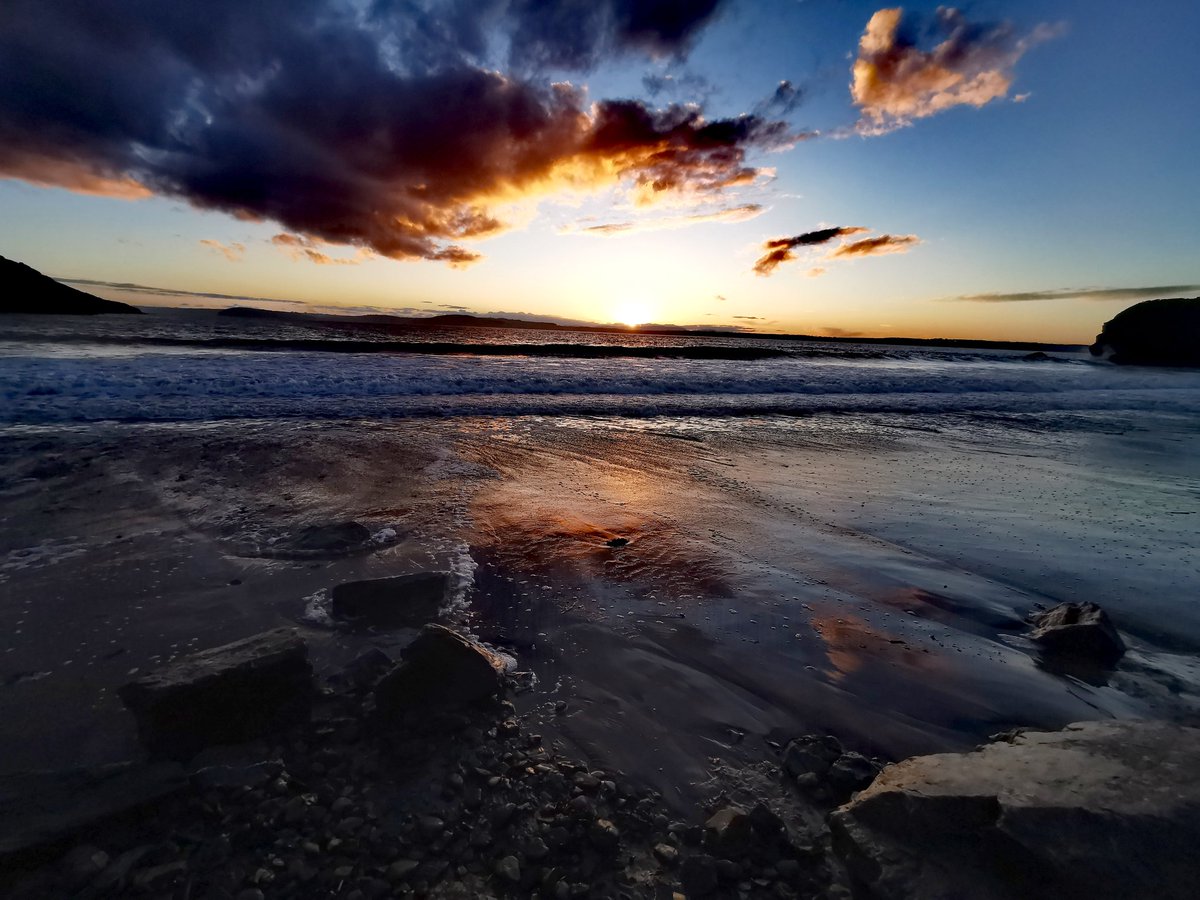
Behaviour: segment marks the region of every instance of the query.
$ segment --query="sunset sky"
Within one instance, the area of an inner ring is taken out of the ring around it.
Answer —
[[[649,322],[805,333],[966,337],[1086,342],[1119,310],[1145,297],[1200,295],[1200,57],[1200,6],[1187,0],[1003,2],[893,7],[842,0],[655,0],[459,0],[273,0],[162,4],[153,0],[5,0],[0,9],[0,253],[99,294],[140,304],[374,310],[418,314],[453,311],[599,322]]]

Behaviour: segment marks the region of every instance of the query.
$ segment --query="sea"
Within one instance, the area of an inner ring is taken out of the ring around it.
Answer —
[[[322,679],[370,647],[397,657],[414,631],[357,630],[331,617],[329,594],[341,582],[431,570],[447,571],[453,587],[441,618],[508,656],[523,688],[515,700],[550,742],[651,785],[682,808],[697,797],[713,765],[754,766],[797,733],[833,733],[848,746],[883,759],[972,746],[996,731],[1110,717],[1197,721],[1200,697],[1200,371],[1116,366],[1077,347],[1043,352],[702,335],[408,327],[230,317],[197,310],[149,310],[147,316],[2,317],[0,329],[0,773],[114,762],[139,754],[135,731],[116,694],[122,683],[193,652],[283,624],[301,630]],[[1028,616],[1061,602],[1095,602],[1107,611],[1128,649],[1114,669],[1063,665],[1028,640]],[[348,553],[286,553],[313,528],[351,521],[364,525],[372,540]]]

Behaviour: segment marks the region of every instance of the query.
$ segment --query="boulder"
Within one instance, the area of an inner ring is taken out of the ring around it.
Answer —
[[[1105,722],[1079,723],[1053,733],[1023,732],[971,752],[918,757],[887,767],[864,792],[830,815],[835,850],[842,858],[858,895],[874,898],[1062,898],[1195,897],[1197,867],[1194,850],[1200,841],[1200,730],[1161,722]]]
[[[499,656],[476,642],[444,626],[426,625],[418,637],[402,651],[403,661],[384,676],[377,684],[374,692],[377,714],[384,720],[410,712],[434,709],[439,711],[475,703],[499,695],[504,689],[505,663]]]
[[[372,541],[372,534],[367,527],[355,521],[346,521],[330,524],[306,526],[288,541],[293,549],[303,552],[340,554],[363,548]]]
[[[833,764],[842,755],[842,747],[837,738],[829,735],[805,735],[795,739],[786,746],[783,756],[783,766],[786,772],[793,777],[812,775],[819,779],[825,776]]]
[[[123,686],[119,695],[136,718],[141,741],[152,753],[178,759],[187,759],[205,747],[217,744],[241,743],[308,719],[312,696],[312,671],[303,639],[292,629],[276,629],[182,658],[170,666]]]
[[[426,572],[393,577],[344,583],[333,588],[331,595],[331,610],[334,617],[360,625],[384,628],[419,627],[435,619],[446,602],[450,587],[450,574],[445,572]]]
[[[719,810],[709,818],[704,827],[704,847],[718,857],[736,859],[749,851],[754,843],[754,829],[750,815],[740,808],[731,806]]]
[[[1124,654],[1126,647],[1119,634],[1103,610],[1093,602],[1078,603],[1062,603],[1048,610],[1030,615],[1030,622],[1034,627],[1028,636],[1048,653],[1101,665],[1112,665]]]
[[[1111,354],[1111,361],[1120,364],[1179,366],[1200,366],[1200,298],[1171,298],[1144,301],[1126,309],[1106,323],[1090,349],[1093,355]]]

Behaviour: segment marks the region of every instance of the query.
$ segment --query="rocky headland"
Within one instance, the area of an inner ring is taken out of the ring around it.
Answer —
[[[1200,367],[1200,298],[1170,298],[1144,301],[1122,311],[1104,325],[1089,351],[1096,356],[1108,354],[1112,362],[1120,364]]]
[[[68,315],[125,314],[142,314],[141,310],[128,304],[99,298],[61,283],[24,264],[0,256],[0,314],[45,314]]]

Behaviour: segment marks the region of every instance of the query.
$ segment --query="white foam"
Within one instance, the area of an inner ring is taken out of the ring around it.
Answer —
[[[304,611],[300,617],[300,621],[313,626],[325,628],[333,628],[335,624],[331,611],[331,599],[329,591],[323,588],[303,598],[305,605]]]
[[[564,360],[536,357],[517,358],[347,355],[297,352],[272,354],[174,355],[170,357],[79,359],[50,356],[0,358],[0,394],[5,400],[0,422],[23,423],[113,420],[202,420],[251,417],[335,418],[410,415],[538,414],[717,414],[783,411],[974,411],[1022,412],[1042,410],[1150,409],[1188,414],[1200,413],[1200,372],[1130,368],[1084,362],[1036,364],[1001,358],[781,359],[758,361],[631,359]],[[434,463],[433,474],[463,477],[472,464],[448,457]]]

